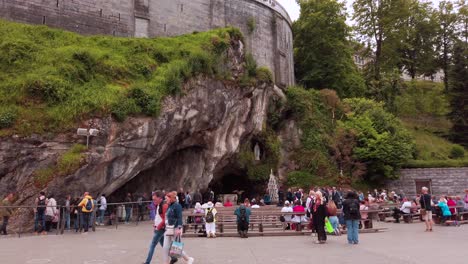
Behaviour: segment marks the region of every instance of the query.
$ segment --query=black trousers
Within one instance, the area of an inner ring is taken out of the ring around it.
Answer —
[[[89,222],[90,214],[92,213],[82,212],[83,220],[82,227],[83,225],[84,232],[88,232]]]
[[[238,222],[237,225],[238,232],[243,231],[248,231],[249,223],[245,222]]]
[[[315,227],[317,232],[318,240],[321,241],[325,241],[327,240],[327,236],[325,230],[325,223],[317,223],[317,226]]]
[[[7,216],[3,216],[3,221],[0,231],[2,233],[5,235],[7,234],[7,228],[9,217]]]

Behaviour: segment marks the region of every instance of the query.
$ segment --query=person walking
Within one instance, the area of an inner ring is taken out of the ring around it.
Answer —
[[[181,237],[183,224],[182,217],[182,207],[177,201],[177,192],[173,191],[166,194],[166,200],[168,207],[166,214],[165,221],[166,230],[164,234],[163,249],[163,264],[170,264],[171,260],[169,254],[172,243],[176,237]],[[189,264],[194,263],[194,258],[187,255],[184,250],[182,253],[182,258]]]
[[[345,201],[343,203],[343,208],[344,218],[346,223],[348,244],[358,244],[359,242],[358,234],[359,230],[359,223],[361,219],[360,210],[360,206],[358,196],[355,192],[351,191],[347,194]]]
[[[85,192],[81,201],[77,206],[81,208],[82,220],[82,224],[84,231],[83,235],[88,233],[88,232],[90,216],[94,209],[94,205],[92,197],[90,196],[88,192]]]
[[[425,224],[426,228],[425,232],[432,232],[433,228],[432,211],[432,203],[431,195],[427,193],[429,189],[426,187],[422,187],[421,192],[423,193],[422,194],[419,201],[421,209],[420,213],[423,217]]]
[[[105,213],[107,209],[107,200],[105,196],[105,194],[102,194],[99,200],[99,213],[98,224],[100,225],[104,225],[104,221]]]
[[[127,193],[127,196],[125,200],[125,224],[129,224],[130,218],[131,220],[132,206],[132,197],[131,193]]]
[[[43,233],[41,234],[46,234],[45,227],[45,216],[46,208],[48,201],[45,195],[45,192],[41,191],[39,197],[35,198],[35,203],[36,207],[34,209],[35,217],[34,230],[36,235],[41,232]],[[39,229],[39,225],[40,223],[40,227]]]
[[[246,238],[249,236],[247,235],[250,221],[251,210],[246,206],[242,203],[235,211],[234,213],[237,217],[237,228],[241,238]]]
[[[5,208],[0,208],[0,217],[2,220],[3,221],[0,229],[0,235],[7,235],[7,229],[8,221],[12,213],[12,208],[8,208],[4,207]],[[0,205],[3,206],[11,206],[13,201],[14,195],[13,193],[9,193],[1,203]]]
[[[155,217],[153,225],[153,236],[152,240],[150,244],[149,250],[146,261],[142,264],[150,264],[153,257],[155,248],[159,242],[162,248],[164,242],[165,222],[165,216],[168,208],[168,204],[164,203],[164,194],[160,191],[153,192],[152,201],[155,207]]]
[[[207,208],[205,211],[205,227],[208,239],[209,238],[216,238],[216,217],[217,211],[214,207],[213,203],[210,200],[207,204]]]
[[[315,194],[315,202],[311,211],[313,223],[313,225],[317,231],[318,241],[315,242],[318,244],[322,244],[326,243],[327,237],[325,230],[325,219],[328,213],[327,210],[322,192],[318,191]]]

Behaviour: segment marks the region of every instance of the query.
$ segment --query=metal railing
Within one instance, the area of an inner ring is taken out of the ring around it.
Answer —
[[[35,232],[55,229],[55,235],[64,235],[66,228],[78,232],[82,232],[85,226],[83,211],[75,205],[66,206],[62,205],[56,206],[0,206],[0,210],[5,209],[11,211],[10,220],[7,227],[13,225],[17,228],[13,231],[20,237],[24,234]],[[116,230],[121,222],[134,223],[137,225],[146,218],[149,219],[151,210],[148,208],[152,201],[142,201],[140,202],[107,203],[107,207],[101,219],[101,213],[99,209],[101,205],[95,203],[94,208],[89,216],[88,223],[88,228],[94,232],[96,231],[96,223],[98,222],[104,225],[115,225]],[[43,208],[44,210],[42,217],[47,217],[46,212],[49,207],[55,207],[58,213],[54,216],[49,216],[49,219],[40,220],[37,211],[38,208]],[[41,224],[41,228],[37,230],[35,228],[37,222],[46,222],[45,226]],[[127,218],[127,212],[131,213]],[[56,221],[50,219],[56,217]],[[31,215],[33,220],[31,224]],[[11,222],[12,218],[16,220]],[[24,217],[24,214],[29,215]],[[3,221],[0,218],[0,223]],[[50,234],[51,232],[45,231]]]

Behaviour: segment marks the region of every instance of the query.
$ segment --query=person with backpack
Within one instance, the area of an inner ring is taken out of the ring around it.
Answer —
[[[0,235],[7,235],[7,229],[8,221],[12,213],[12,209],[14,208],[0,208],[0,217],[3,221],[0,230]],[[11,206],[13,201],[14,195],[13,193],[9,193],[5,198],[0,204],[2,206]]]
[[[358,232],[359,234],[359,223],[361,219],[360,210],[360,205],[358,196],[355,192],[351,191],[347,195],[345,200],[343,203],[343,210],[347,231],[347,238],[349,244],[359,244]]]
[[[216,215],[217,211],[214,207],[214,205],[210,200],[207,204],[207,208],[205,211],[205,227],[208,239],[209,238],[215,238],[216,236]]]
[[[166,203],[168,204],[168,208],[166,213],[165,222],[166,230],[164,234],[163,251],[163,264],[170,264],[170,262],[174,262],[169,255],[171,246],[173,242],[176,238],[180,238],[182,235],[183,222],[182,219],[182,207],[177,201],[177,191],[173,191],[166,194]],[[188,264],[192,264],[194,262],[194,258],[187,255],[186,251],[182,251],[182,257]]]
[[[235,211],[234,213],[237,217],[237,228],[241,238],[246,238],[249,236],[247,236],[250,220],[251,210],[243,204],[241,204]]]
[[[94,206],[93,199],[89,194],[88,192],[85,192],[81,201],[77,206],[81,208],[82,216],[82,223],[84,231],[83,235],[88,233],[88,232],[90,216],[94,209]]]
[[[48,201],[45,195],[45,192],[41,191],[40,196],[36,198],[35,203],[36,206],[34,210],[35,216],[35,223],[34,228],[35,234],[42,232],[42,234],[46,234],[45,227],[45,221],[46,223],[45,214],[46,208]],[[40,229],[39,226],[39,220],[40,222]]]

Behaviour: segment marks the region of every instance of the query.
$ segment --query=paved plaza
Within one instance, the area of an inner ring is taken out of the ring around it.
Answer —
[[[468,263],[467,243],[468,235],[468,225],[457,227],[436,227],[435,232],[429,233],[423,232],[424,228],[422,223],[405,224],[375,223],[380,227],[385,227],[389,228],[386,232],[361,235],[359,245],[347,245],[345,235],[339,237],[329,236],[328,244],[322,245],[313,244],[314,238],[310,236],[272,237],[252,237],[247,239],[233,238],[218,238],[214,239],[198,238],[188,238],[184,240],[187,252],[195,258],[197,264],[220,264],[224,263],[241,264],[265,264],[269,263],[288,264],[307,264],[316,262],[341,264],[345,263],[374,264],[390,263],[395,264],[402,263],[409,264],[414,263],[435,264],[446,263],[457,264]],[[45,236],[27,236],[19,238],[11,237],[0,237],[0,264],[39,264],[44,263],[59,264],[138,264],[143,262],[146,256],[147,248],[151,238],[151,224],[147,222],[138,226],[126,225],[119,225],[118,230],[111,228],[100,228],[97,232],[84,235],[68,233],[62,236],[51,235]],[[158,245],[154,263],[159,264],[160,260],[161,249]],[[178,263],[184,263],[181,259]]]

